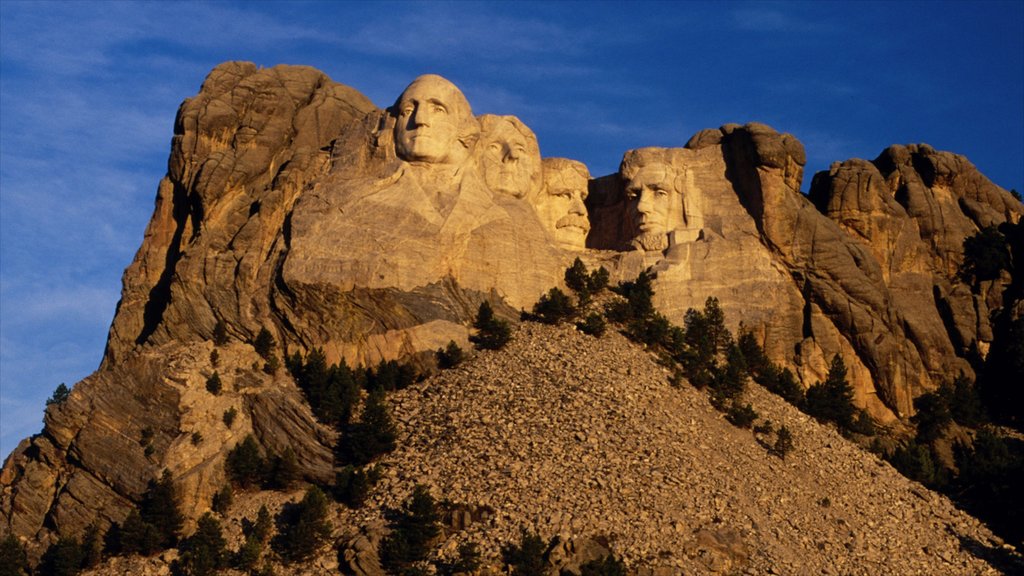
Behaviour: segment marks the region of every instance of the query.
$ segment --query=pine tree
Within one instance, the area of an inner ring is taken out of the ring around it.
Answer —
[[[540,322],[553,325],[570,318],[575,314],[576,310],[568,296],[563,292],[557,288],[551,288],[547,293],[540,298],[533,308],[533,313]]]
[[[520,543],[516,545],[512,544],[503,549],[503,556],[505,561],[512,569],[512,573],[518,576],[545,576],[547,572],[547,566],[545,560],[546,547],[544,541],[535,533],[528,531],[524,527],[521,531]]]
[[[234,493],[230,483],[223,486],[213,497],[211,507],[214,512],[223,515],[229,510],[233,502]]]
[[[454,340],[450,340],[448,344],[445,348],[437,350],[435,354],[439,368],[444,369],[449,369],[459,365],[465,360],[465,353]]]
[[[819,420],[835,422],[843,431],[851,428],[856,409],[853,403],[853,390],[846,378],[847,370],[841,356],[837,353],[833,358],[825,381],[811,386],[807,391],[805,402],[805,411]]]
[[[295,452],[289,445],[282,455],[274,457],[271,464],[270,481],[272,487],[279,490],[287,490],[293,487],[296,482],[300,479],[301,473]]]
[[[398,573],[412,564],[426,558],[433,540],[440,534],[439,519],[436,502],[425,485],[420,484],[415,487],[413,492],[392,524],[392,531],[381,543],[381,563],[389,573]]]
[[[58,541],[50,545],[41,558],[38,572],[47,576],[73,576],[81,572],[83,565],[83,556],[81,546],[78,540],[73,538],[61,537]]]
[[[274,549],[288,562],[299,562],[312,556],[328,539],[333,528],[327,518],[329,503],[327,498],[321,490],[315,486],[308,489],[302,500],[296,505],[282,511],[278,521],[279,533],[274,542]]]
[[[218,372],[215,370],[211,376],[207,379],[206,384],[206,390],[214,395],[219,395],[222,389],[222,383]]]
[[[178,536],[184,526],[184,519],[179,509],[179,500],[169,471],[165,470],[159,480],[150,482],[149,488],[143,497],[140,507],[140,514],[143,521],[156,529],[159,536],[158,545],[162,550],[173,546],[178,542]]]
[[[347,433],[342,436],[340,448],[343,456],[348,463],[358,466],[367,464],[380,455],[393,451],[396,447],[397,431],[386,403],[385,392],[377,390],[369,395],[361,417],[360,422],[350,425]]]
[[[245,488],[260,484],[263,479],[266,463],[261,454],[259,446],[253,436],[249,433],[244,440],[237,445],[227,454],[225,462],[225,469],[230,480],[237,486]]]
[[[276,343],[276,342],[272,334],[263,326],[253,342],[253,345],[257,353],[265,360],[269,360],[273,353]]]
[[[227,565],[226,541],[223,535],[220,522],[210,514],[206,513],[198,521],[197,528],[194,534],[183,541],[180,547],[180,556],[177,562],[180,573],[190,576],[208,576],[216,573]]]
[[[484,300],[479,307],[477,316],[473,325],[477,330],[476,334],[470,336],[469,340],[479,349],[497,350],[505,346],[511,337],[511,328],[507,322],[496,317],[490,303]]]
[[[70,392],[69,388],[64,383],[60,383],[57,387],[49,399],[46,400],[46,405],[49,406],[54,404],[59,405],[65,402],[69,398]]]
[[[0,542],[0,576],[27,576],[29,572],[28,559],[26,551],[24,547],[12,533],[10,531]]]
[[[226,325],[223,320],[218,320],[214,328],[212,336],[213,341],[216,346],[223,346],[227,344],[229,339]]]

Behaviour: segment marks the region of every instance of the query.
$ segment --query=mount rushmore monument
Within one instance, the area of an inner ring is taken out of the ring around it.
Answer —
[[[649,269],[654,276],[655,306],[676,324],[711,296],[719,299],[729,328],[752,332],[773,361],[793,370],[805,387],[823,379],[834,354],[844,357],[859,405],[884,422],[911,415],[913,398],[960,373],[973,374],[970,359],[984,354],[992,337],[990,310],[1001,305],[1005,280],[970,286],[958,277],[963,241],[983,227],[1019,221],[1023,208],[1010,194],[985,178],[963,157],[921,145],[891,146],[873,160],[840,161],[813,177],[808,195],[801,192],[805,152],[795,137],[755,123],[704,130],[674,148],[624,150],[619,172],[595,177],[577,160],[542,157],[543,143],[515,116],[475,115],[465,94],[439,75],[420,75],[385,110],[312,68],[231,62],[216,67],[177,114],[170,159],[141,248],[123,276],[123,290],[100,369],[75,386],[69,400],[48,410],[43,433],[22,442],[4,466],[0,518],[17,535],[78,534],[101,513],[105,522],[120,522],[158,469],[169,469],[195,511],[224,483],[223,453],[251,431],[270,451],[293,447],[305,476],[332,478],[332,433],[313,419],[289,376],[250,369],[259,359],[249,344],[263,328],[273,335],[281,354],[323,349],[328,361],[367,366],[388,358],[422,359],[452,340],[465,346],[478,305],[488,300],[500,316],[515,318],[552,287],[564,286],[564,271],[578,256],[589,268],[606,267],[614,284]],[[218,355],[221,374],[234,369],[233,390],[244,400],[239,427],[204,431],[200,447],[182,440],[182,431],[218,421],[230,398],[203,395],[214,331],[219,325],[232,343]],[[146,429],[152,442],[145,451],[138,440]]]

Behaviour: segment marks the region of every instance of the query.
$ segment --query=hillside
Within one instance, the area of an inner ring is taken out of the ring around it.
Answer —
[[[479,352],[473,360],[389,396],[400,431],[399,449],[378,461],[384,475],[365,508],[354,511],[334,505],[332,541],[345,548],[360,540],[360,533],[379,540],[385,511],[397,509],[419,482],[428,485],[434,497],[491,515],[449,535],[434,548],[449,554],[464,540],[479,543],[485,561],[499,567],[501,546],[518,541],[522,527],[548,538],[605,541],[636,573],[675,574],[995,574],[1023,563],[981,524],[940,496],[905,478],[884,462],[754,384],[746,396],[763,418],[791,429],[796,447],[783,459],[768,453],[749,431],[730,425],[708,402],[706,394],[688,385],[670,386],[666,370],[641,348],[615,332],[596,339],[568,327],[524,323],[504,350]],[[272,509],[302,493],[259,492],[238,495],[224,526],[240,542],[240,517],[254,518],[259,504],[270,503]],[[117,559],[90,574],[157,573],[163,561]],[[339,559],[332,548],[311,563],[283,568],[281,573],[316,574],[333,571]],[[376,564],[363,553],[352,565],[363,570]]]

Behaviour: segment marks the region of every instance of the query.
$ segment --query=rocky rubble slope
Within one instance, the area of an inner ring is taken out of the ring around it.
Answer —
[[[439,555],[451,554],[463,540],[478,543],[486,561],[497,567],[501,545],[518,540],[522,528],[566,542],[606,541],[636,574],[995,574],[1024,566],[1019,557],[977,520],[955,508],[949,500],[903,477],[887,464],[753,384],[746,394],[762,418],[792,430],[796,448],[783,459],[768,453],[749,431],[732,426],[709,403],[705,393],[687,385],[671,387],[666,370],[648,353],[615,332],[596,339],[564,326],[522,324],[506,350],[479,353],[474,360],[389,396],[400,431],[399,449],[379,462],[384,474],[367,507],[354,511],[338,505],[333,518],[335,541],[343,553],[327,550],[307,565],[284,567],[288,574],[320,574],[339,570],[376,574],[375,553],[365,544],[378,541],[384,529],[384,511],[397,508],[418,482],[428,485],[435,497],[483,513],[438,544]],[[302,495],[262,492],[239,496],[225,523],[231,542],[241,542],[241,517],[253,518],[260,504],[275,508]],[[164,560],[114,559],[91,575],[167,573]]]

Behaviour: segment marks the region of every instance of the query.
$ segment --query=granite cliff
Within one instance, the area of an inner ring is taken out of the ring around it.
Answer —
[[[178,112],[170,159],[142,245],[124,275],[122,294],[100,370],[75,386],[68,401],[48,408],[42,434],[23,441],[3,466],[0,528],[45,546],[59,535],[78,535],[90,522],[121,522],[151,479],[167,468],[185,497],[186,516],[195,520],[224,481],[225,452],[251,432],[267,450],[295,449],[303,475],[314,482],[332,479],[335,431],[317,422],[290,375],[267,369],[251,344],[264,328],[275,338],[277,355],[323,348],[329,360],[368,365],[397,357],[428,364],[430,352],[453,340],[465,346],[476,307],[485,300],[510,319],[562,280],[562,273],[575,257],[610,270],[613,281],[632,278],[648,267],[655,273],[656,307],[676,323],[712,295],[720,299],[729,328],[752,331],[774,361],[793,370],[806,386],[824,378],[831,357],[843,355],[858,403],[883,423],[912,415],[914,398],[961,372],[970,375],[992,340],[991,312],[1002,305],[1007,277],[970,285],[959,277],[964,239],[986,226],[1019,222],[1024,207],[962,157],[923,145],[893,146],[872,161],[848,160],[814,176],[808,196],[801,193],[805,150],[795,138],[758,123],[701,131],[681,148],[644,148],[625,152],[619,173],[593,178],[578,162],[544,159],[534,133],[515,117],[474,116],[466,96],[442,77],[420,76],[386,111],[310,67],[280,66],[268,69],[236,62],[219,65]],[[215,370],[225,381],[223,393],[212,397],[203,385]],[[224,426],[220,415],[234,407],[240,416],[234,426]],[[230,342],[211,358],[216,331]]]

